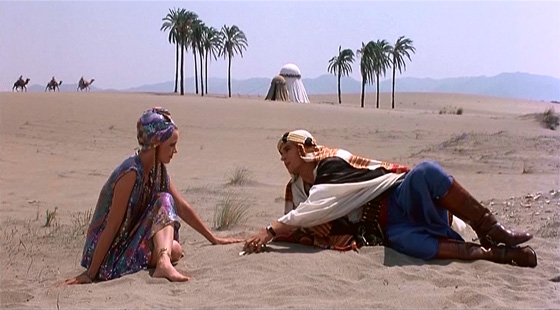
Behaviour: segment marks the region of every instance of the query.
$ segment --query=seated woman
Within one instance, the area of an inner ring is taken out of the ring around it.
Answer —
[[[157,107],[143,112],[137,123],[137,137],[140,147],[139,151],[122,162],[112,173],[101,190],[88,230],[81,265],[88,269],[78,276],[66,280],[64,284],[75,284],[90,283],[96,280],[109,280],[147,268],[156,267],[152,276],[166,278],[171,281],[188,281],[189,277],[177,271],[172,264],[182,257],[182,249],[179,243],[179,217],[213,244],[225,244],[243,241],[237,239],[216,237],[205,225],[195,211],[181,195],[167,174],[166,166],[177,152],[179,132],[168,111],[162,108]]]
[[[306,227],[304,239],[309,239],[309,231],[317,238],[331,237],[325,243],[337,244],[345,249],[353,239],[357,246],[383,244],[405,254],[422,259],[454,259],[473,260],[482,259],[504,264],[510,264],[526,267],[536,267],[537,255],[530,246],[520,247],[516,246],[533,238],[529,233],[508,230],[500,224],[491,212],[470,195],[460,184],[433,162],[422,162],[411,170],[406,167],[356,156],[344,150],[318,146],[313,136],[305,130],[284,133],[277,145],[285,167],[292,176],[286,190],[286,214],[259,231],[245,242],[244,251],[248,253],[261,251],[263,246],[277,235],[281,241],[292,232]],[[466,241],[450,227],[450,212],[471,226],[479,237],[480,245]],[[353,238],[336,238],[337,234]]]

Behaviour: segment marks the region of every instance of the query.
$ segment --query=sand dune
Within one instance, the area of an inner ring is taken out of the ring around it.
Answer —
[[[336,95],[310,96],[311,104],[304,105],[280,102],[267,102],[255,97],[226,98],[132,93],[0,93],[0,237],[2,273],[0,291],[1,308],[366,308],[557,308],[560,303],[560,236],[560,132],[542,128],[530,115],[544,112],[548,103],[452,94],[397,94],[396,110],[389,110],[390,94],[381,94],[382,109],[375,109],[374,95],[368,93],[366,109],[359,109],[359,95],[343,95],[343,105],[338,105]],[[181,227],[181,239],[186,255],[177,268],[193,277],[189,283],[172,283],[151,277],[148,270],[111,281],[59,289],[57,283],[82,271],[79,265],[84,238],[82,227],[88,211],[93,210],[100,189],[109,174],[136,146],[136,120],[142,111],[156,105],[168,107],[180,129],[179,153],[169,166],[171,178],[209,226],[212,222],[214,206],[230,192],[250,202],[248,221],[218,235],[245,236],[283,214],[283,205],[280,201],[288,176],[280,162],[275,146],[278,138],[287,130],[305,128],[312,132],[321,144],[341,147],[360,155],[411,165],[425,159],[436,160],[509,226],[528,230],[536,236],[529,243],[538,254],[538,266],[534,269],[495,264],[490,262],[424,261],[408,257],[384,247],[361,248],[360,252],[342,253],[280,243],[271,245],[269,253],[239,257],[242,245],[212,246],[185,224]],[[243,186],[227,186],[228,179],[237,167],[249,170],[251,182]],[[57,211],[50,227],[45,227],[47,213]],[[462,115],[439,113],[459,110],[464,110]]]

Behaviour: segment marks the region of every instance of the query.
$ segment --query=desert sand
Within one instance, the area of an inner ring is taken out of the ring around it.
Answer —
[[[225,97],[142,93],[0,93],[0,261],[1,267],[0,308],[47,308],[54,309],[101,308],[474,308],[558,308],[560,304],[560,132],[542,128],[533,116],[551,107],[552,103],[454,94],[397,93],[395,110],[390,109],[390,94],[381,93],[381,109],[375,109],[374,94],[368,94],[365,110],[359,107],[359,95],[343,95],[343,105],[338,105],[336,95],[310,96],[311,103],[265,102],[262,97]],[[276,146],[278,138],[287,130],[306,129],[313,133],[320,144],[347,149],[356,154],[411,166],[425,159],[436,160],[477,198],[492,209],[507,227],[529,230],[536,237],[527,243],[538,253],[538,266],[533,269],[482,261],[467,262],[454,260],[424,261],[406,256],[384,247],[364,247],[358,252],[340,252],[282,243],[272,243],[267,253],[238,256],[243,244],[213,246],[183,222],[180,239],[186,255],[176,267],[192,277],[189,283],[174,283],[151,277],[151,270],[146,270],[111,281],[59,288],[58,283],[83,271],[80,262],[84,238],[84,220],[94,207],[101,187],[112,170],[134,151],[136,144],[136,120],[144,110],[153,106],[162,106],[170,110],[181,132],[178,153],[168,167],[171,179],[210,227],[215,206],[229,194],[248,202],[248,219],[227,231],[215,231],[220,236],[245,237],[283,214],[283,190],[289,177],[280,161]],[[247,169],[250,182],[241,186],[226,185],[236,169]],[[46,228],[47,212],[57,212]],[[462,115],[441,112],[451,112],[463,109]]]

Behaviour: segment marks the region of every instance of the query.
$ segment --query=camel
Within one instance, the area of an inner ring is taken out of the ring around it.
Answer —
[[[15,88],[16,93],[20,87],[23,93],[24,89],[26,93],[27,91],[27,87],[25,86],[29,83],[30,79],[28,78],[24,81],[22,76],[19,77],[19,78],[14,84],[12,88],[12,90],[13,92]]]
[[[82,76],[78,84],[77,91],[81,91],[85,90],[88,91],[90,90],[90,86],[95,80],[96,79],[91,79],[89,82],[84,80],[84,79]]]
[[[45,89],[45,93],[47,90],[52,91],[50,90],[55,91],[58,89],[58,91],[60,91],[59,87],[62,83],[62,81],[61,81],[57,83],[55,79],[55,77],[52,77],[51,81],[48,83]]]

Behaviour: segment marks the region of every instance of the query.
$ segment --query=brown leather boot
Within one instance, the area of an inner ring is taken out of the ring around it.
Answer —
[[[480,244],[485,247],[495,246],[502,243],[508,246],[514,246],[525,242],[531,239],[532,235],[527,232],[520,232],[506,229],[503,225],[502,226],[491,212],[470,195],[457,181],[453,181],[451,186],[446,195],[438,200],[438,204],[446,209],[456,216],[464,221],[471,226],[479,238]]]
[[[502,264],[509,264],[521,267],[531,267],[533,268],[537,266],[537,257],[535,251],[529,246],[522,247],[494,246],[486,248],[474,243],[443,239],[439,241],[439,249],[436,258],[443,259],[479,260],[477,259],[487,260]]]

